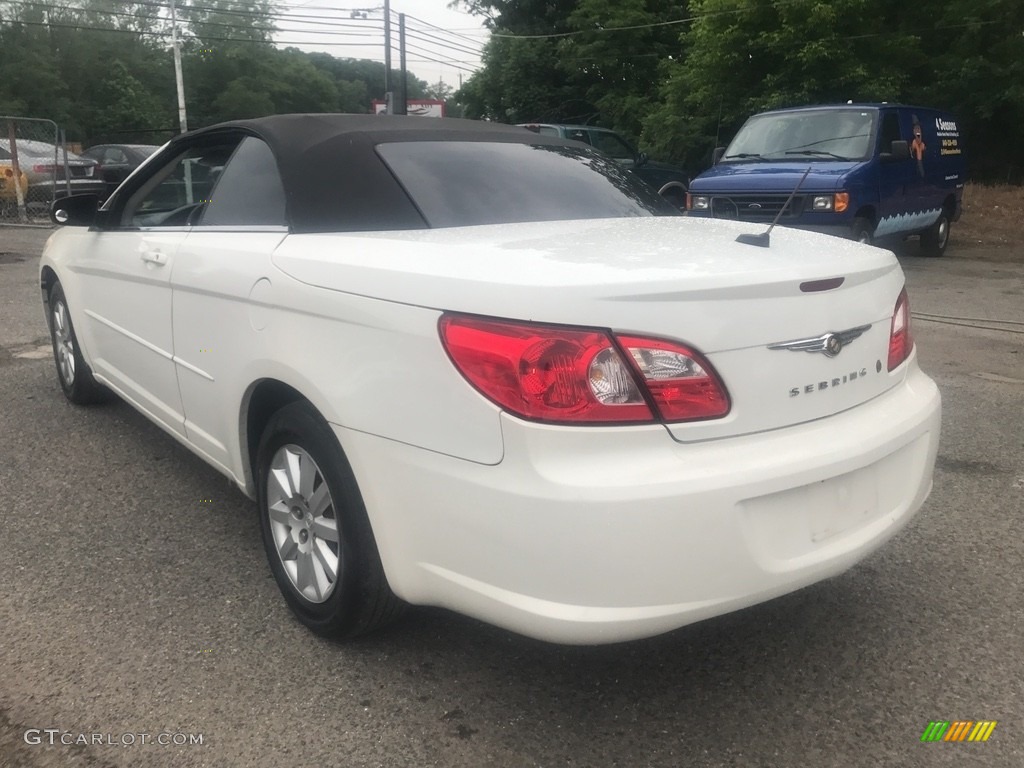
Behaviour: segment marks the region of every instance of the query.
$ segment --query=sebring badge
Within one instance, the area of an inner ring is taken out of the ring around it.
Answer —
[[[866,331],[870,329],[871,325],[864,325],[842,331],[826,333],[820,336],[815,337],[775,343],[768,345],[769,349],[775,350],[784,349],[792,351],[819,352],[824,354],[828,357],[836,357],[844,347],[859,337]]]

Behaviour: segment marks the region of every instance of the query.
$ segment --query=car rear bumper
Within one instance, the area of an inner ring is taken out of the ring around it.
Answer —
[[[685,445],[674,442],[661,426],[579,429],[532,424],[504,416],[505,458],[495,466],[481,465],[335,426],[360,484],[390,584],[397,594],[412,603],[443,606],[542,640],[578,644],[613,642],[649,636],[760,602],[843,572],[877,548],[905,524],[929,494],[940,429],[940,396],[933,382],[918,369],[912,357],[905,382],[868,403],[829,418],[765,433]]]

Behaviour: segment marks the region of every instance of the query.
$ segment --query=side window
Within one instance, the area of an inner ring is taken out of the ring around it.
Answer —
[[[588,131],[580,129],[566,129],[565,138],[582,142],[589,145],[591,143]]]
[[[285,226],[287,222],[284,190],[273,155],[266,143],[256,137],[246,137],[242,141],[224,169],[202,216],[198,226]]]
[[[109,148],[105,150],[102,162],[105,164],[128,164],[128,159],[122,150],[117,148]]]
[[[601,131],[591,131],[590,134],[593,146],[613,158],[620,161],[634,161],[636,156],[632,148],[620,137],[613,133]]]
[[[880,132],[879,149],[879,153],[889,153],[891,150],[892,142],[901,140],[903,138],[900,133],[898,114],[895,112],[888,112],[883,115]]]
[[[235,148],[240,144],[241,137],[230,137],[190,147],[157,171],[129,198],[121,217],[121,225],[132,227],[183,226],[190,224],[210,199],[217,179]]]

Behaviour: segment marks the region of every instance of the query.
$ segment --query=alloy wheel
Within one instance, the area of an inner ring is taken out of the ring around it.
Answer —
[[[267,478],[266,499],[270,528],[275,550],[292,585],[301,596],[312,603],[323,603],[330,597],[337,584],[340,561],[340,539],[337,516],[330,492],[322,472],[310,454],[298,445],[285,444],[274,453]]]
[[[53,325],[58,363],[60,374],[66,386],[73,386],[75,379],[75,354],[74,341],[68,316],[66,305],[63,301],[58,301],[53,310]]]

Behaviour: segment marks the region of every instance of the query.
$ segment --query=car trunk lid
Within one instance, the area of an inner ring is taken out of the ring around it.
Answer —
[[[677,340],[698,349],[718,371],[730,394],[733,406],[726,418],[668,426],[675,439],[691,441],[762,431],[829,416],[879,395],[902,378],[902,367],[890,374],[886,364],[891,317],[904,280],[892,253],[836,238],[777,228],[767,249],[735,242],[737,233],[755,231],[740,223],[670,217],[499,225],[396,233],[291,236],[282,243],[274,257],[276,265],[297,280],[326,288],[432,308],[511,319],[612,329],[616,332]],[[776,345],[815,339],[819,349]]]

